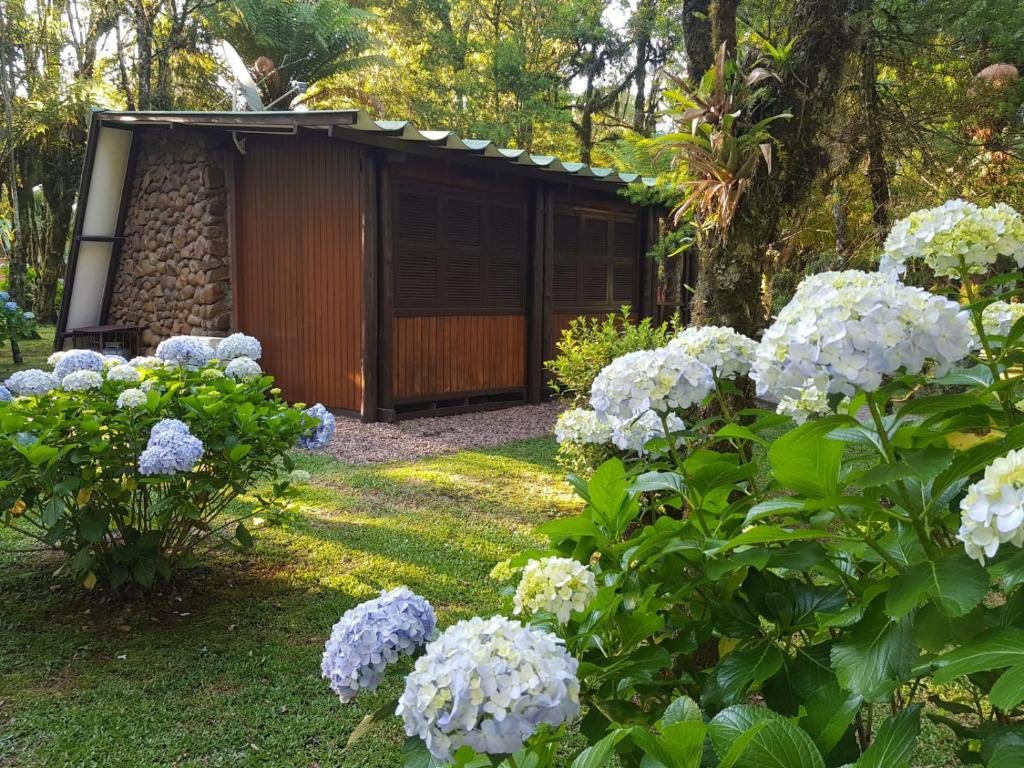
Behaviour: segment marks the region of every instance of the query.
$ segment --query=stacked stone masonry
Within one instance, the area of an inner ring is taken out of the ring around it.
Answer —
[[[231,328],[231,291],[228,241],[227,190],[223,155],[211,138],[199,133],[175,130],[144,130],[136,135],[140,144],[124,227],[120,266],[115,282],[110,309],[110,322],[143,325],[141,345],[149,349],[171,335],[225,335]]]

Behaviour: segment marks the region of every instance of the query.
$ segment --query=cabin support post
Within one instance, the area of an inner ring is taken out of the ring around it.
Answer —
[[[639,318],[648,317],[656,318],[657,313],[657,296],[656,291],[657,269],[657,263],[647,256],[648,251],[656,244],[659,238],[658,216],[655,207],[642,208],[642,231],[640,261],[640,274],[641,280],[640,303],[638,314]]]
[[[362,386],[361,417],[364,422],[376,421],[378,402],[378,329],[379,319],[378,250],[377,161],[374,151],[368,148],[363,150],[360,158],[362,201],[361,233],[362,244],[363,300],[362,325]]]
[[[533,183],[531,190],[531,235],[529,248],[530,270],[529,313],[527,351],[527,402],[535,404],[541,402],[543,389],[544,335],[544,317],[549,304],[545,299],[545,245],[546,219],[545,195],[539,184]]]
[[[239,194],[241,186],[242,161],[236,149],[233,147],[222,151],[221,156],[224,164],[227,204],[227,254],[231,295],[231,315],[230,320],[232,333],[239,330],[239,302],[238,297],[239,285],[238,281],[239,271],[239,229],[240,225]]]
[[[553,228],[554,224],[554,193],[548,190],[543,193],[543,244],[541,260],[543,265],[542,307],[542,338],[541,342],[542,356],[554,354],[553,323],[553,316],[554,244]],[[546,380],[545,376],[542,381]]]
[[[379,218],[377,227],[379,234],[378,275],[378,317],[377,330],[378,380],[378,418],[392,422],[395,418],[393,363],[394,359],[393,338],[394,298],[394,249],[391,170],[387,161],[379,161],[377,190]]]

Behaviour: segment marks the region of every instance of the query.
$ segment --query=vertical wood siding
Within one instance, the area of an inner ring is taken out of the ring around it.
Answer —
[[[396,360],[392,383],[396,399],[414,399],[447,394],[518,389],[526,385],[526,315],[495,315],[483,316],[461,315],[457,316],[403,316],[394,318],[393,345]]]
[[[331,408],[359,410],[362,396],[361,337],[363,305],[361,223],[360,149],[338,141],[297,137],[251,137],[247,138],[247,152],[240,160],[237,207],[238,218],[235,296],[239,330],[260,338],[264,347],[263,368],[275,376],[286,399],[310,403],[319,401]]]

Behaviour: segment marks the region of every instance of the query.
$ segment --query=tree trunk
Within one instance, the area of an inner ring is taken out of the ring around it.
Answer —
[[[867,173],[872,203],[872,217],[878,242],[883,244],[891,224],[889,175],[885,163],[883,138],[877,86],[877,70],[873,16],[874,6],[873,0],[862,0],[861,10],[864,15],[864,25],[862,43],[862,109],[866,135]]]
[[[700,270],[694,305],[694,324],[728,324],[738,331],[757,338],[767,322],[762,291],[763,274],[768,265],[767,252],[776,239],[780,220],[805,202],[816,178],[828,163],[828,156],[818,139],[823,125],[830,117],[842,79],[843,68],[858,39],[848,22],[859,0],[796,0],[791,15],[791,28],[799,35],[789,70],[774,99],[762,106],[766,114],[791,113],[794,118],[774,123],[773,131],[782,161],[771,176],[763,168],[742,199],[728,233],[720,233],[713,244],[700,254]],[[715,8],[720,13],[726,3],[722,0]]]
[[[593,130],[594,90],[592,69],[587,74],[586,84],[582,106],[579,131],[580,147],[580,162],[590,165],[593,146]]]
[[[726,46],[727,57],[731,57],[735,54],[737,37],[736,32],[736,21],[737,9],[739,0],[715,0],[711,8],[712,26],[712,52],[717,51],[724,42]]]
[[[656,0],[640,0],[634,18],[636,23],[635,32],[636,36],[635,47],[635,68],[634,81],[636,91],[634,101],[633,130],[637,133],[646,136],[650,134],[650,128],[647,124],[647,67],[650,56],[651,33],[656,9]]]
[[[846,200],[846,195],[841,185],[837,182],[833,187],[832,215],[835,228],[836,253],[845,261],[849,254],[848,223]]]
[[[687,63],[687,77],[693,83],[697,83],[712,66],[714,54],[712,46],[712,37],[710,15],[711,0],[683,0],[683,18],[682,23],[684,44]]]
[[[40,267],[35,302],[36,313],[39,320],[45,323],[52,323],[56,321],[56,290],[58,281],[64,270],[66,246],[72,218],[73,191],[65,188],[64,179],[44,181],[44,195],[51,212],[45,247]]]
[[[765,309],[762,293],[762,277],[765,259],[766,244],[770,243],[777,227],[778,214],[768,207],[757,211],[751,210],[735,220],[729,230],[728,239],[701,248],[698,253],[698,273],[692,305],[691,326],[724,325],[752,338],[758,338],[765,325]]]

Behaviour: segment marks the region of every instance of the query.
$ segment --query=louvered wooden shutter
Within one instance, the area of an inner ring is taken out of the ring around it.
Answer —
[[[626,303],[636,305],[638,284],[638,227],[635,219],[629,221],[617,213],[578,209],[566,206],[555,212],[553,224],[553,246],[554,258],[552,291],[555,308],[584,311],[593,310],[608,311]]]
[[[396,196],[395,255],[396,259],[395,302],[397,307],[429,306],[437,302],[440,279],[440,214],[441,200],[438,194],[420,190],[400,189]]]
[[[479,305],[484,273],[481,252],[484,236],[484,212],[482,203],[459,196],[447,195],[445,215],[446,233],[445,264],[446,304],[456,307]]]
[[[487,201],[464,191],[429,187],[421,183],[397,187],[394,197],[396,274],[395,279],[395,309],[408,313],[429,313],[464,312],[476,310],[519,312],[525,311],[526,275],[526,220],[524,204]]]
[[[506,205],[495,203],[488,206],[487,231],[489,240],[487,251],[487,273],[485,283],[485,302],[493,308],[520,309],[525,307],[525,215],[522,205]]]
[[[638,259],[637,227],[636,223],[617,219],[613,224],[612,256],[614,261],[612,276],[612,301],[617,304],[630,304],[635,306],[637,301],[637,285]]]

